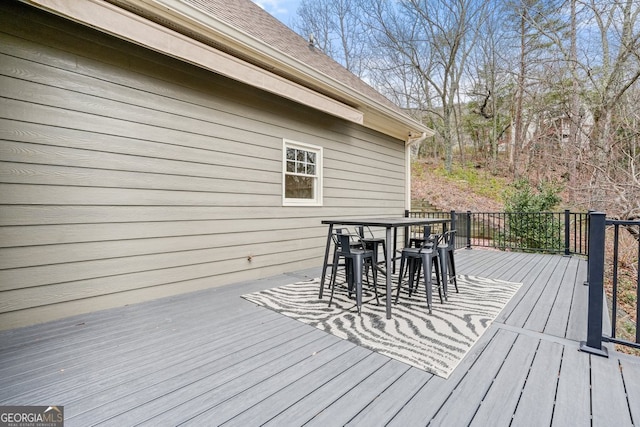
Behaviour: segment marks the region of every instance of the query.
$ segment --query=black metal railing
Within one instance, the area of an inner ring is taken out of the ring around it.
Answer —
[[[588,255],[588,213],[565,212],[539,212],[535,213],[521,212],[472,212],[458,213],[454,211],[448,212],[429,212],[407,211],[405,216],[414,217],[437,218],[450,217],[457,231],[456,248],[487,247],[503,250],[533,252],[537,252]]]
[[[606,356],[608,351],[601,343],[608,342],[640,349],[640,329],[637,322],[640,317],[639,293],[638,288],[640,281],[640,273],[638,268],[640,263],[640,221],[627,221],[607,219],[604,213],[596,212],[591,212],[589,220],[589,249],[587,281],[589,288],[588,323],[587,340],[581,344],[581,349],[590,353]],[[621,237],[620,232],[622,228],[637,240],[635,254],[624,253],[626,259],[627,271],[633,271],[635,266],[635,278],[620,274],[621,260]],[[608,336],[603,333],[603,312],[605,301],[605,270],[607,278],[611,280],[610,289],[606,294],[610,295],[610,307],[611,329]],[[621,308],[620,299],[621,295],[625,295],[625,307]],[[607,238],[607,228],[612,229],[613,233]],[[621,286],[623,276],[626,282],[625,286]],[[626,337],[620,337],[618,333],[625,333]],[[624,294],[620,293],[624,287]]]
[[[566,255],[586,255],[588,259],[587,279],[584,285],[589,285],[588,326],[587,339],[581,346],[582,350],[605,356],[608,352],[601,343],[608,342],[640,350],[640,330],[638,323],[640,316],[640,293],[638,289],[640,282],[640,221],[627,221],[608,219],[602,212],[575,213],[567,210],[563,212],[516,213],[502,212],[428,212],[406,211],[404,216],[431,218],[451,218],[453,227],[457,230],[456,248],[488,247],[501,250],[554,253]],[[609,295],[609,312],[612,329],[603,335],[605,297]],[[622,255],[621,234],[623,230],[635,239],[635,252],[630,254],[634,249],[627,243]],[[621,267],[624,263],[626,267],[622,275]],[[605,292],[605,273],[607,281],[607,292]],[[607,238],[606,229],[611,230]]]
[[[466,227],[467,226],[459,221],[465,220],[454,211],[447,212],[435,211],[424,212],[422,211],[407,211],[405,213],[405,217],[420,218],[438,218],[451,219],[450,229],[454,229],[457,230],[455,240],[455,248],[458,249],[466,247],[467,243],[466,238],[466,234],[459,229],[460,226]],[[422,226],[412,227],[409,234],[413,237],[419,237],[423,235]]]

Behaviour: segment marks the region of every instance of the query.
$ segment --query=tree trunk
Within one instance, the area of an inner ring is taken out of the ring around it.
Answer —
[[[575,189],[578,181],[577,172],[577,165],[580,160],[582,148],[581,146],[580,127],[582,121],[580,117],[580,94],[579,96],[580,87],[577,70],[578,63],[577,50],[577,30],[576,7],[576,0],[571,0],[570,9],[571,18],[570,27],[570,61],[572,84],[572,90],[570,102],[570,130],[569,151],[570,155],[568,169],[569,176],[568,195],[569,203],[575,202]]]
[[[511,168],[515,179],[519,177],[518,165],[520,152],[523,145],[523,101],[525,89],[526,57],[526,9],[524,6],[521,11],[520,22],[520,52],[519,71],[517,81],[514,120],[514,127],[513,131],[514,137],[511,158]]]

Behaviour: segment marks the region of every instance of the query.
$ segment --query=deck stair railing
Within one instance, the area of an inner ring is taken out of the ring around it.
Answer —
[[[591,212],[589,222],[589,248],[587,282],[589,289],[587,340],[581,344],[581,350],[603,356],[608,356],[607,348],[603,346],[603,342],[607,342],[626,346],[640,350],[640,330],[638,323],[640,316],[639,292],[640,272],[638,268],[640,261],[640,221],[630,221],[607,219],[604,213],[598,212]],[[626,310],[635,310],[635,325],[629,323],[629,313],[625,316],[619,316],[621,309],[619,302],[620,288],[622,278],[619,272],[621,251],[620,234],[622,228],[628,230],[638,241],[635,254],[626,257],[635,260],[630,263],[635,265],[636,278],[625,277],[630,281],[631,295],[627,289],[626,298],[635,304],[627,305]],[[603,331],[603,321],[605,302],[605,270],[607,278],[611,280],[610,299],[610,309],[611,331]],[[635,331],[635,342],[628,338],[619,337],[617,332],[621,326],[625,330]],[[612,237],[607,238],[606,228],[613,229]]]
[[[565,212],[474,212],[468,211],[461,214],[455,211],[447,212],[440,212],[406,211],[406,216],[411,217],[441,218],[450,216],[456,225],[457,234],[456,241],[456,248],[488,247],[502,250],[567,254],[588,255],[588,213]]]

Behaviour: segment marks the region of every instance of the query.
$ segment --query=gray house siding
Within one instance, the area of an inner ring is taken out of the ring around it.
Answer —
[[[2,2],[0,12],[0,330],[80,313],[321,265],[327,229],[319,222],[324,217],[359,215],[378,216],[402,214],[405,204],[405,162],[403,142],[108,36],[21,4]],[[282,207],[282,156],[283,138],[324,147],[323,207]]]

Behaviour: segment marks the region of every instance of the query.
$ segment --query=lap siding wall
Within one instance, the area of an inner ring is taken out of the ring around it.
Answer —
[[[85,312],[321,265],[327,228],[319,223],[323,217],[354,215],[401,215],[405,205],[404,143],[399,141],[100,33],[17,2],[1,2],[0,17],[0,330]],[[324,203],[322,207],[282,207],[282,138],[324,147]]]

